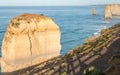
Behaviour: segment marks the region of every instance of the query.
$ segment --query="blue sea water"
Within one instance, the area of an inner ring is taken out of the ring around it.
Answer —
[[[25,13],[32,13],[39,14],[43,13],[43,14],[52,18],[53,18],[56,23],[57,24],[58,24],[61,30],[61,43],[62,45],[61,54],[65,55],[63,54],[67,53],[70,50],[77,46],[78,46],[83,43],[84,43],[87,38],[93,36],[93,34],[99,31],[104,28],[105,24],[108,28],[109,27],[115,24],[120,22],[119,19],[113,19],[108,21],[104,21],[104,6],[33,6],[35,7],[31,6],[27,7],[21,6],[23,7],[0,7],[0,48],[1,46],[3,37],[7,27],[11,19],[16,16]],[[95,7],[97,12],[97,14],[96,16],[92,16],[92,8]],[[0,55],[1,57],[1,52]]]

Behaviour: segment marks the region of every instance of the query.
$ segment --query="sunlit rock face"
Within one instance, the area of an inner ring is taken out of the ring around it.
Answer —
[[[116,15],[114,16],[120,15],[120,6],[117,4],[112,4],[111,7],[111,11],[112,15]]]
[[[96,9],[94,7],[92,10],[92,15],[96,15]]]
[[[33,65],[37,64],[46,60],[57,56],[60,55],[61,46],[60,41],[60,37],[61,33],[59,27],[54,22],[51,18],[42,15],[30,14],[25,14],[18,16],[12,19],[8,27],[4,37],[3,39],[2,46],[2,57],[1,62],[2,72],[10,72],[27,67]]]
[[[104,18],[107,19],[111,19],[112,17],[111,8],[112,7],[108,5],[105,7],[105,11]]]

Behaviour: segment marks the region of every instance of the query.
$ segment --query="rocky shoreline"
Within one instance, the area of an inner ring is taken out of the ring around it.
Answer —
[[[91,40],[91,38],[84,43],[84,44],[79,46],[75,48],[69,52],[64,56],[59,56],[48,60],[39,64],[34,65],[23,69],[17,70],[13,72],[3,73],[3,75],[83,75],[88,75],[85,73],[90,73],[92,72],[90,67],[91,67],[92,65],[92,70],[96,68],[100,69],[101,73],[101,74],[98,75],[119,75],[119,72],[120,68],[118,67],[112,66],[115,68],[110,68],[111,65],[114,64],[115,61],[117,62],[118,65],[116,66],[120,66],[120,62],[118,62],[116,61],[120,61],[119,56],[119,54],[117,56],[116,60],[109,60],[111,57],[115,57],[112,55],[117,55],[115,54],[116,52],[118,53],[120,52],[120,24],[117,24],[107,29],[102,30],[100,36]],[[113,62],[112,64],[108,62]],[[89,67],[90,68],[90,72],[88,72],[89,71]],[[84,70],[86,72],[83,74]],[[87,71],[86,70],[87,68]]]
[[[3,39],[2,46],[2,58],[0,58],[0,62],[2,70],[2,75],[89,75],[93,75],[95,74],[93,73],[98,73],[94,75],[116,75],[119,74],[120,66],[119,68],[120,60],[120,24],[117,24],[109,28],[101,30],[100,35],[98,35],[94,36],[87,39],[85,43],[79,46],[74,48],[64,55],[60,55],[61,46],[60,42],[60,38],[61,34],[59,26],[54,22],[52,18],[45,16],[42,14],[36,15],[38,14],[32,14],[26,13],[28,14],[23,14],[12,19],[9,25],[8,26],[7,30]],[[114,5],[107,5],[105,9],[105,13],[104,18],[107,19],[111,19],[114,15],[118,15],[120,7],[116,4],[112,4]],[[95,8],[93,12],[96,12]],[[112,8],[116,7],[115,8],[115,9]]]

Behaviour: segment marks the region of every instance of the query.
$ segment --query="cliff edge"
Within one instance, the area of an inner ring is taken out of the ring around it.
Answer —
[[[93,37],[88,39],[85,43],[75,48],[69,52],[65,55],[64,56],[60,56],[53,58],[41,63],[25,68],[12,72],[3,73],[3,75],[37,75],[71,75],[119,75],[120,73],[120,54],[120,24],[117,24],[107,29],[103,30],[102,30],[100,35],[94,38]]]

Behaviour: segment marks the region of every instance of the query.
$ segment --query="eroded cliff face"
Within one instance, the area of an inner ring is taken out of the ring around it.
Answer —
[[[117,4],[112,4],[111,7],[111,11],[112,15],[116,15],[114,16],[119,15],[120,15],[120,6]]]
[[[10,72],[23,68],[33,65],[37,64],[46,60],[57,56],[60,55],[61,46],[60,41],[60,37],[61,33],[59,27],[54,22],[51,18],[42,15],[30,14],[25,14],[18,16],[12,19],[8,27],[4,37],[3,39],[2,46],[2,58],[1,60],[2,72]]]
[[[90,38],[83,44],[79,46],[74,48],[63,56],[59,56],[46,61],[42,63],[37,65],[33,65],[32,68],[30,67],[23,69],[21,69],[17,71],[10,73],[3,73],[2,75],[6,74],[9,75],[67,75],[65,74],[72,75],[84,75],[91,74],[98,75],[96,74],[103,75],[119,75],[120,73],[120,39],[120,24],[117,24],[109,28],[105,29],[101,31],[100,35],[97,36],[99,37]],[[113,64],[114,64],[111,68],[110,66]],[[111,58],[112,54],[114,56]],[[110,67],[109,70],[108,68],[108,67]],[[115,56],[114,54],[115,52]],[[119,53],[119,57],[118,55]],[[107,68],[108,70],[106,70]]]
[[[105,12],[104,17],[106,19],[111,19],[112,17],[111,8],[108,4],[105,8]]]
[[[96,15],[96,9],[94,7],[92,10],[92,15]]]
[[[116,4],[111,4],[113,5],[106,5],[105,9],[104,18],[107,19],[111,19],[113,15],[114,16],[117,16],[115,17],[120,16],[120,5]]]

